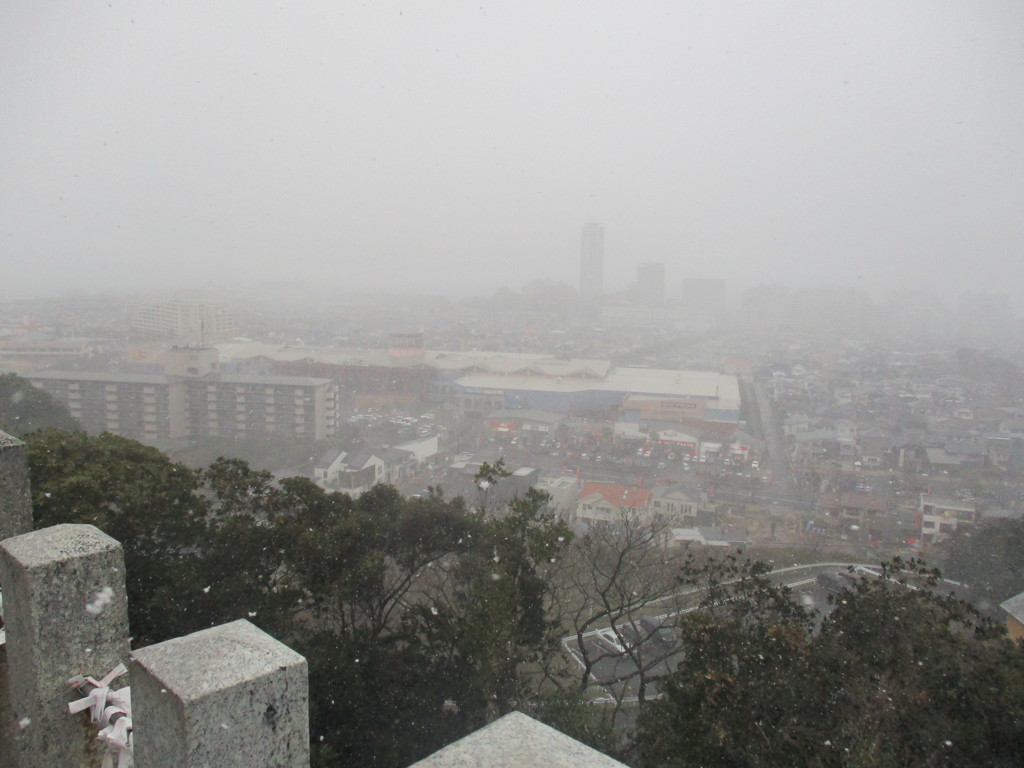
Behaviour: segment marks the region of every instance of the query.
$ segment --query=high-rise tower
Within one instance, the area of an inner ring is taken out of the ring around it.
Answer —
[[[595,223],[589,223],[583,226],[581,246],[580,279],[580,293],[587,295],[599,295],[603,293],[604,234],[603,225]]]

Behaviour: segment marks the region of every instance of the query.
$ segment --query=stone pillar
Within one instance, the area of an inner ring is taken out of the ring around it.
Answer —
[[[309,768],[308,671],[305,658],[243,619],[134,651],[130,664],[135,768]]]
[[[129,650],[125,574],[121,544],[90,525],[59,525],[0,541],[0,587],[3,591],[10,698],[14,724],[14,748],[17,768],[90,768],[99,764],[103,750],[93,726],[82,716],[70,716],[66,705],[79,697],[69,686],[67,680],[78,673],[101,678],[126,658]]]
[[[0,541],[29,532],[32,528],[32,500],[29,494],[29,459],[24,442],[0,430]],[[7,681],[7,647],[3,630],[0,630],[0,766],[14,765],[14,734],[10,727],[14,717],[10,709],[10,687]],[[0,603],[0,618],[3,618],[3,609]]]
[[[15,766],[14,745],[14,718],[10,703],[9,675],[7,660],[5,631],[0,628],[0,766]]]
[[[32,527],[32,520],[27,449],[23,442],[0,430],[0,541],[30,531]]]
[[[23,442],[0,430],[0,541],[13,536],[29,532],[32,527],[32,521],[27,450]],[[10,707],[5,633],[0,629],[0,766],[14,765],[13,732],[12,728],[13,716]],[[4,613],[0,603],[0,619]]]

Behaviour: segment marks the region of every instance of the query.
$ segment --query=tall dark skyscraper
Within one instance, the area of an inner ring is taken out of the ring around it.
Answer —
[[[580,277],[580,293],[587,295],[599,295],[603,293],[604,237],[604,230],[601,224],[589,223],[583,226],[581,246]]]

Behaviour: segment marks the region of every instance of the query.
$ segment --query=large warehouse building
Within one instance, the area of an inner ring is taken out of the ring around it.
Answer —
[[[408,354],[408,345],[359,352],[246,343],[219,345],[222,361],[235,369],[334,378],[348,394],[361,392],[402,391],[433,399],[461,411],[483,415],[502,409],[529,409],[575,415],[622,410],[629,397],[655,400],[643,406],[644,416],[659,416],[651,410],[674,414],[662,420],[686,423],[697,429],[705,425],[735,425],[739,418],[740,398],[737,376],[714,372],[614,366],[606,359],[562,359],[542,354],[415,350],[416,354]]]
[[[479,405],[500,400],[500,408],[527,408],[571,414],[619,409],[629,396],[645,396],[657,399],[660,408],[687,414],[687,421],[736,423],[739,419],[740,395],[736,377],[711,372],[642,368],[613,368],[609,366],[603,376],[593,377],[581,373],[561,376],[539,373],[504,374],[488,372],[472,373],[455,379],[450,388],[453,404],[465,410],[483,410]]]

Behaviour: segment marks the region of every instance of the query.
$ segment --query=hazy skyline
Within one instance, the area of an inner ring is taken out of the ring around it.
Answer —
[[[1018,2],[696,3],[438,2],[170,3],[97,2],[56,5],[16,0],[0,8],[1,299],[70,290],[140,289],[255,280],[302,280],[322,290],[483,294],[543,277],[578,285],[581,230],[586,221],[605,226],[605,289],[616,290],[635,280],[639,262],[663,261],[672,296],[685,278],[724,278],[732,287],[761,282],[925,289],[949,298],[962,290],[1012,292],[1024,279],[1024,6]]]

